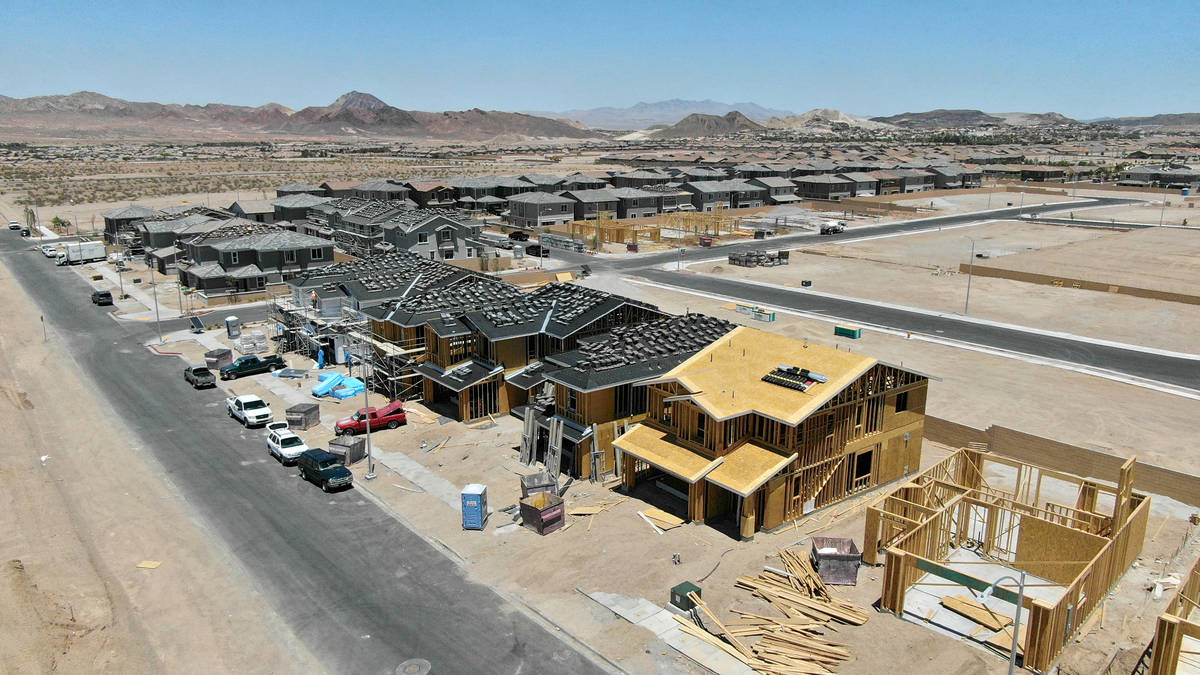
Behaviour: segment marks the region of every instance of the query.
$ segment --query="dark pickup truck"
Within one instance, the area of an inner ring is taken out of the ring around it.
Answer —
[[[300,477],[305,480],[318,484],[326,492],[330,492],[336,489],[347,488],[352,485],[353,475],[335,456],[323,450],[317,449],[311,449],[302,453],[297,460]]]
[[[192,365],[185,367],[184,374],[185,380],[197,389],[216,386],[216,378],[210,369],[205,366]]]
[[[240,357],[231,364],[220,368],[219,373],[221,380],[228,380],[243,376],[275,371],[286,367],[286,363],[282,357],[275,355],[264,357],[251,355]]]

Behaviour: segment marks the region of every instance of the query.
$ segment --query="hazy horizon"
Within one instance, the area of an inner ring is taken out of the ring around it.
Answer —
[[[678,99],[744,102],[801,113],[814,108],[831,108],[867,117],[944,108],[1007,112],[1057,112],[1078,119],[1200,111],[1200,88],[1180,83],[1189,68],[1179,56],[1198,53],[1187,21],[1180,20],[1196,9],[1193,4],[1162,2],[1147,6],[1121,3],[1017,2],[978,10],[947,2],[855,4],[853,14],[824,7],[768,2],[745,6],[703,2],[664,6],[619,2],[569,8],[539,1],[513,5],[446,2],[433,11],[428,4],[398,3],[385,7],[354,2],[337,6],[269,0],[252,7],[218,3],[170,6],[135,1],[108,8],[55,2],[15,7],[8,12],[10,39],[0,43],[0,57],[7,64],[0,93],[15,98],[89,91],[127,100],[190,104],[221,103],[254,106],[275,102],[293,109],[326,105],[350,89],[372,94],[398,108],[434,111],[471,109],[563,111]]]

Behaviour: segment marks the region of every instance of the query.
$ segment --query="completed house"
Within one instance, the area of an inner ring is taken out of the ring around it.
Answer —
[[[612,441],[622,455],[622,481],[629,492],[653,474],[679,497],[678,514],[691,521],[707,522],[735,536],[750,540],[758,529],[772,529],[836,501],[919,470],[928,376],[878,361],[866,355],[828,348],[808,341],[739,326],[668,371],[643,381],[648,388],[646,419]]]
[[[638,188],[626,187],[624,188],[615,188],[609,191],[617,198],[617,218],[626,219],[647,218],[656,216],[660,211],[659,205],[661,200],[658,194]]]
[[[618,199],[611,189],[589,189],[587,190],[570,190],[562,192],[559,196],[569,199],[574,200],[574,220],[597,220],[604,214],[611,218],[617,218]]]
[[[854,196],[855,182],[844,178],[826,174],[819,174],[792,179],[800,196],[805,199],[815,199],[837,201]]]
[[[409,181],[404,184],[409,190],[409,198],[421,209],[439,208],[454,208],[456,201],[455,189],[446,182],[438,181]]]
[[[227,222],[224,226],[193,238],[184,243],[186,261],[177,264],[181,284],[208,293],[240,292],[262,290],[267,284],[287,281],[293,277],[333,263],[333,245],[329,241],[259,223],[236,219]]]
[[[649,185],[659,185],[669,182],[670,178],[664,174],[657,171],[643,170],[638,170],[630,172],[613,175],[609,182],[615,187],[632,187],[637,188]]]
[[[687,182],[681,187],[692,195],[692,204],[697,211],[710,212],[718,208],[730,208],[732,204],[731,187],[727,181],[706,181]]]
[[[226,209],[238,217],[257,222],[270,224],[276,222],[276,208],[270,200],[240,200],[233,203]]]
[[[409,194],[409,188],[404,185],[403,181],[385,178],[373,178],[356,185],[352,190],[352,196],[367,199],[387,201],[405,201]]]
[[[773,175],[749,179],[745,182],[756,187],[767,190],[766,201],[771,204],[787,204],[802,201],[796,193],[796,186],[794,182],[786,178]]]
[[[878,181],[875,177],[868,173],[853,171],[849,172],[835,174],[836,176],[853,182],[852,193],[853,197],[875,196],[878,192]]]
[[[478,239],[483,224],[473,221],[468,221],[455,211],[442,209],[424,210],[401,211],[382,224],[383,242],[390,246],[387,250],[405,250],[421,257],[437,260],[446,260],[483,257],[486,246]]]
[[[509,214],[508,221],[512,226],[525,229],[535,229],[543,227],[568,224],[574,217],[576,201],[568,198],[543,192],[530,191],[522,194],[517,194],[508,198]]]

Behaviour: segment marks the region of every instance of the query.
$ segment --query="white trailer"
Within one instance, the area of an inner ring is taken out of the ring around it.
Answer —
[[[106,260],[106,250],[103,241],[79,241],[64,243],[56,262],[57,265],[76,264]]]

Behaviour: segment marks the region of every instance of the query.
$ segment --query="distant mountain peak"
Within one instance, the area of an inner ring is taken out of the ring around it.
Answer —
[[[350,91],[339,97],[330,105],[330,108],[337,109],[342,109],[377,110],[389,107],[388,105],[378,98],[370,94],[356,91]]]
[[[581,110],[573,110],[553,112],[539,111],[525,111],[529,114],[554,118],[569,118],[592,128],[609,129],[644,129],[659,125],[672,125],[692,114],[700,114],[722,116],[736,110],[755,120],[792,115],[790,111],[766,108],[750,102],[730,104],[707,99],[703,100],[689,100],[675,98],[656,102],[639,102],[627,108],[603,107]]]

